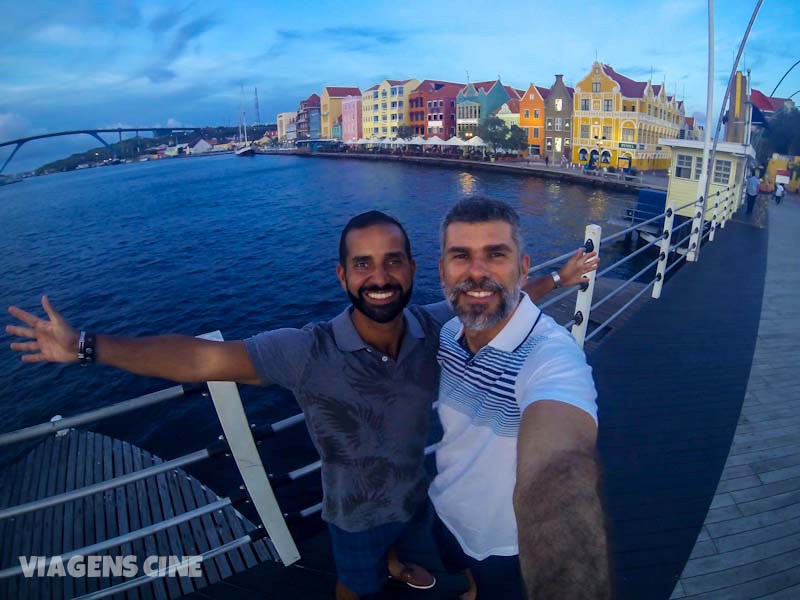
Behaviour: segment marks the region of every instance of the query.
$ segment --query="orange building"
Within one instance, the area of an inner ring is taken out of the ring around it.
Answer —
[[[542,156],[544,147],[545,101],[549,94],[549,89],[537,86],[531,83],[529,87],[520,100],[520,127],[524,129],[528,133],[529,156]]]

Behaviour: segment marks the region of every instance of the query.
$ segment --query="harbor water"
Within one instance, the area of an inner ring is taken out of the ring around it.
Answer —
[[[423,303],[441,300],[437,268],[440,220],[451,205],[465,195],[487,195],[507,201],[519,211],[533,265],[578,247],[587,223],[605,224],[636,197],[623,193],[541,179],[404,164],[271,156],[242,159],[230,155],[130,164],[34,178],[0,190],[0,299],[7,324],[13,321],[4,308],[12,304],[42,315],[39,298],[44,292],[74,327],[109,334],[144,336],[165,333],[199,334],[219,329],[226,339],[242,338],[270,328],[295,327],[336,316],[348,302],[335,276],[340,230],[351,216],[373,208],[390,213],[406,226],[418,265],[413,301]],[[23,363],[7,345],[14,340],[4,333],[0,364],[0,432],[44,422],[57,414],[66,416],[168,387],[172,383],[133,376],[109,367]],[[220,433],[210,400],[196,396],[165,403],[91,426],[93,430],[127,440],[167,459],[207,446]],[[290,394],[281,390],[240,386],[250,421],[261,424],[297,412]],[[208,463],[189,471],[223,487],[235,481],[231,464]],[[314,454],[307,441],[289,438],[273,450],[283,455],[299,455],[286,464],[297,467]],[[646,252],[620,267],[617,278],[628,278],[653,258]],[[622,242],[603,247],[603,263],[608,264],[629,251]],[[0,448],[0,465],[19,455],[26,447]]]

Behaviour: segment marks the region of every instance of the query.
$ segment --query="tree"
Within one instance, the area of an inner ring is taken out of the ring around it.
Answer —
[[[793,156],[800,155],[800,110],[794,109],[790,111],[781,111],[769,122],[756,146],[758,161],[763,164],[767,164],[773,153]]]
[[[489,147],[491,152],[495,152],[498,146],[503,146],[507,139],[509,131],[504,121],[498,117],[493,115],[486,118],[484,122],[478,127],[478,134]]]
[[[519,126],[512,124],[509,132],[507,141],[504,142],[504,146],[512,150],[519,152],[525,150],[528,146],[528,139],[527,132]]]
[[[404,139],[409,139],[414,136],[414,131],[412,127],[406,125],[402,125],[397,127],[397,137]]]

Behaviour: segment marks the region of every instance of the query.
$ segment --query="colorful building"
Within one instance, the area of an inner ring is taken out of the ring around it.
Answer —
[[[563,156],[569,162],[571,153],[573,102],[574,89],[563,84],[563,75],[555,74],[556,79],[545,97],[544,106],[544,153],[554,164],[560,162]]]
[[[545,119],[544,115],[545,105],[545,100],[549,93],[549,89],[537,86],[531,83],[529,87],[520,100],[520,116],[519,125],[528,133],[529,156],[542,156],[544,149],[544,129]]]
[[[287,141],[287,128],[290,123],[294,123],[296,119],[297,113],[293,111],[294,112],[286,112],[278,113],[277,118],[277,134],[279,142],[283,142]]]
[[[359,88],[355,87],[334,87],[328,86],[323,89],[321,100],[321,110],[320,114],[321,126],[321,138],[330,138],[335,137],[332,133],[333,124],[338,120],[342,113],[342,100],[348,96],[360,96],[361,92]]]
[[[411,92],[418,87],[420,82],[414,78],[404,80],[385,80],[362,93],[362,128],[364,137],[389,138],[397,137],[399,127],[409,126],[409,112],[408,99]]]
[[[512,125],[520,127],[520,100],[516,98],[510,98],[496,110],[493,114],[505,122],[506,127],[510,129]]]
[[[354,141],[362,138],[362,97],[360,92],[358,95],[350,95],[342,99],[342,139],[345,141]]]
[[[456,101],[456,121],[457,135],[467,138],[477,134],[477,129],[484,123],[488,116],[492,115],[501,105],[512,99],[520,100],[523,94],[522,90],[517,90],[509,86],[504,86],[499,78],[495,81],[489,81],[473,83],[469,83],[459,91]]]
[[[684,120],[683,104],[673,96],[668,96],[663,85],[635,81],[616,72],[611,66],[595,61],[589,74],[576,85],[573,101],[572,162],[622,168],[632,167],[649,170],[667,170],[670,164],[670,149],[658,143],[660,138],[677,139]]]
[[[754,107],[760,110],[766,119],[770,119],[783,110],[791,110],[795,108],[795,103],[790,99],[771,97],[764,94],[758,90],[753,88],[751,91],[751,100]]]
[[[409,94],[409,124],[414,134],[427,138],[435,135],[442,139],[448,139],[456,134],[456,101],[459,90],[463,88],[464,84],[432,80],[425,80]]]
[[[320,117],[320,98],[317,94],[313,93],[306,99],[300,102],[296,120],[296,130],[297,140],[308,139],[319,139],[321,134]]]
[[[331,128],[331,133],[330,137],[338,140],[342,140],[342,125],[343,127],[342,119],[341,114]]]

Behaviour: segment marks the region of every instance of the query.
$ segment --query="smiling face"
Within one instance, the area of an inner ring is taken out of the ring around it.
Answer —
[[[388,323],[398,316],[409,302],[413,288],[413,280],[416,264],[407,254],[405,238],[402,231],[395,225],[382,223],[348,231],[346,239],[347,252],[345,263],[337,266],[337,275],[343,288],[348,294],[355,308],[374,321],[381,323]]]
[[[454,222],[448,225],[445,231],[443,254],[439,262],[440,276],[446,299],[467,329],[482,331],[496,327],[501,328],[516,308],[521,288],[526,280],[530,261],[527,254],[520,259],[520,250],[514,240],[511,225],[504,221],[495,220],[482,222]]]

